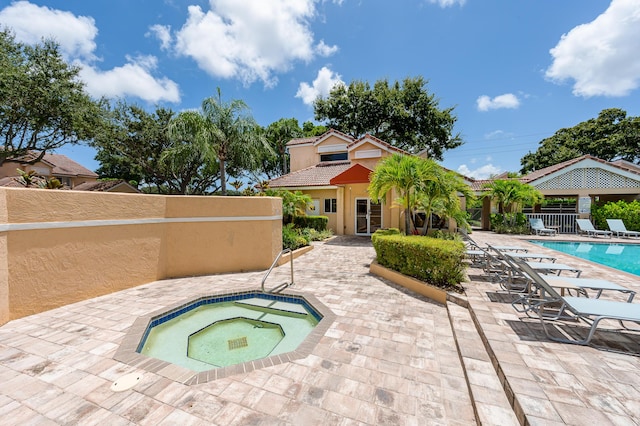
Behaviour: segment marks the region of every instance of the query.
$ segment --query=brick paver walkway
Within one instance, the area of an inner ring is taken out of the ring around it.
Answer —
[[[475,425],[477,417],[484,424],[517,424],[516,417],[525,424],[640,424],[640,336],[629,333],[602,332],[594,340],[598,347],[585,347],[549,342],[541,332],[539,323],[516,313],[508,302],[509,296],[484,279],[480,270],[470,269],[466,295],[449,307],[434,303],[369,274],[368,268],[375,255],[368,238],[341,237],[316,245],[312,251],[295,260],[296,291],[312,293],[338,316],[309,357],[192,386],[118,362],[112,358],[129,327],[139,317],[183,300],[211,292],[259,288],[263,272],[219,275],[160,281],[13,321],[0,328],[0,423],[9,425],[46,424],[261,425],[375,424],[382,425]],[[560,255],[562,262],[583,265],[585,277],[603,277],[640,291],[639,278]],[[143,377],[132,389],[122,392],[111,391],[112,383],[127,373],[140,373]],[[524,239],[479,232],[472,235],[479,242],[530,244]],[[274,270],[271,280],[276,283],[287,280],[288,264]],[[531,245],[536,252],[551,252]]]

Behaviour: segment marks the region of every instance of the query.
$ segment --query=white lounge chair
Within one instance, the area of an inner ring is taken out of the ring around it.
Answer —
[[[530,224],[532,229],[536,235],[546,235],[555,236],[557,232],[556,229],[546,228],[541,218],[529,218]]]
[[[544,294],[535,309],[541,322],[542,326],[547,337],[552,340],[567,343],[586,345],[591,341],[596,330],[601,321],[605,319],[617,320],[625,329],[630,330],[624,325],[624,321],[640,323],[640,305],[626,302],[583,297],[565,296],[560,295],[545,279],[523,262],[515,260],[516,264],[529,276]],[[568,316],[572,319],[585,321],[590,327],[586,337],[582,339],[572,339],[554,336],[549,332],[547,321],[566,318]],[[547,316],[545,311],[548,307],[555,310],[558,314],[552,317]],[[549,307],[553,305],[560,305],[558,309]]]
[[[627,229],[622,219],[606,219],[609,228],[616,236],[620,237],[631,237],[640,238],[640,232],[627,230]]]
[[[601,230],[595,229],[593,225],[590,220],[586,219],[575,219],[579,229],[579,233],[585,233],[589,236],[593,236],[594,237],[599,236],[603,236],[611,238],[612,236],[612,231],[606,230]]]

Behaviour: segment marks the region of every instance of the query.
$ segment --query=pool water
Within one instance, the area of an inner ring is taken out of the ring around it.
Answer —
[[[178,315],[170,314],[152,322],[138,350],[139,353],[185,367],[195,371],[204,371],[267,357],[295,350],[319,322],[318,314],[308,310],[307,306],[289,301],[275,300],[262,295],[254,297],[203,304],[195,304],[182,309]]]
[[[583,242],[568,242],[546,241],[529,241],[532,243],[591,261],[597,263],[640,276],[640,245],[632,244],[599,243]]]

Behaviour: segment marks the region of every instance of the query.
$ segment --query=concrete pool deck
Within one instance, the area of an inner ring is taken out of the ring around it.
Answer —
[[[465,295],[457,297],[459,303],[438,304],[368,273],[375,254],[368,238],[337,237],[294,260],[296,291],[313,294],[337,315],[333,323],[307,357],[191,386],[172,379],[168,372],[152,372],[113,360],[114,355],[135,319],[199,294],[259,288],[263,272],[218,275],[159,281],[9,322],[0,328],[0,414],[3,424],[103,424],[218,425],[241,424],[277,425],[322,424],[464,425],[473,424],[639,424],[640,414],[640,335],[632,333],[597,332],[593,347],[553,343],[544,338],[539,322],[518,314],[508,302],[510,296],[485,279],[481,270],[470,269]],[[558,253],[559,261],[584,268],[583,277],[602,277],[640,291],[639,278]],[[473,238],[480,243],[529,245],[535,252],[556,253],[528,243],[526,238],[475,231]],[[142,376],[132,389],[120,392],[110,390],[114,381],[131,372]],[[277,285],[288,278],[288,264],[275,269],[267,284]],[[556,239],[579,239],[575,236],[559,235]]]

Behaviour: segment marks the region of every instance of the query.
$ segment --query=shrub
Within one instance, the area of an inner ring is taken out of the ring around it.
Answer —
[[[328,220],[328,216],[294,216],[293,221],[294,225],[298,228],[312,228],[318,231],[325,231],[327,228]]]
[[[333,234],[331,230],[318,231],[312,228],[296,228],[293,223],[283,226],[282,230],[283,248],[287,248],[294,250],[306,246],[312,241],[322,241],[332,236]]]
[[[309,241],[301,234],[299,229],[294,228],[293,224],[286,224],[282,229],[283,249],[288,248],[292,250],[295,250],[301,247],[308,245]]]
[[[495,232],[502,234],[529,234],[529,229],[526,215],[522,213],[509,213],[504,215],[495,213],[490,216],[491,229]]]
[[[621,219],[625,224],[628,230],[640,231],[640,201],[636,200],[630,203],[621,200],[616,202],[610,202],[600,205],[596,204],[592,205],[591,214],[593,219],[594,225],[597,229],[608,229],[606,219]]]
[[[378,263],[383,266],[442,288],[457,291],[463,290],[459,283],[463,282],[466,265],[463,261],[464,253],[464,244],[459,241],[453,241],[421,236],[408,236],[396,234],[388,234],[378,231],[372,237],[373,246],[376,252]]]

